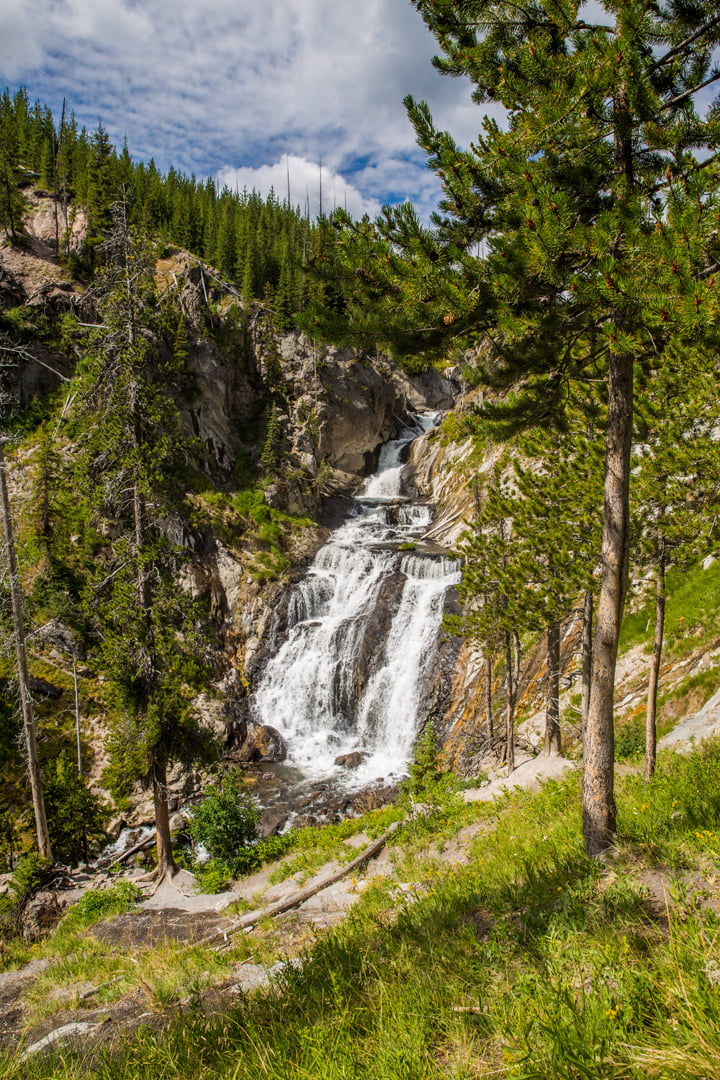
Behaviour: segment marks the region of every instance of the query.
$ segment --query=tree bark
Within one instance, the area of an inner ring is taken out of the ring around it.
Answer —
[[[492,739],[494,734],[493,725],[492,698],[492,657],[489,652],[485,658],[485,708],[487,728],[490,739]]]
[[[546,696],[546,720],[544,742],[544,755],[560,756],[561,751],[560,710],[559,706],[560,686],[560,624],[556,621],[547,627],[547,673]]]
[[[153,765],[152,778],[153,801],[156,831],[157,868],[156,873],[158,882],[167,876],[173,877],[177,872],[178,868],[173,857],[169,819],[166,767],[165,762],[161,761]]]
[[[515,666],[514,661],[512,637],[509,631],[505,631],[506,697],[506,759],[508,777],[515,769],[514,725],[514,717],[516,698]]]
[[[666,597],[665,574],[665,554],[661,543],[656,571],[656,596],[654,641],[649,676],[646,721],[646,745],[644,778],[647,783],[654,775],[656,760],[656,742],[657,736],[656,723],[658,684],[664,637],[664,628]]]
[[[10,507],[6,476],[6,469],[3,444],[0,438],[0,495],[10,583],[18,683],[25,744],[28,758],[28,770],[35,821],[37,842],[40,855],[52,861],[52,854],[45,810],[33,710],[28,685],[22,598],[16,559]]]
[[[606,450],[602,558],[602,575],[592,660],[593,668],[591,696],[587,722],[583,766],[583,830],[586,850],[589,856],[601,855],[613,842],[616,825],[616,810],[614,798],[614,736],[613,715],[615,671],[620,626],[626,592],[629,527],[629,481],[633,407],[633,359],[613,353],[610,357],[608,419]]]
[[[581,743],[584,753],[591,692],[592,672],[592,646],[593,612],[594,606],[592,590],[587,590],[584,597],[582,635],[582,677],[581,724]]]

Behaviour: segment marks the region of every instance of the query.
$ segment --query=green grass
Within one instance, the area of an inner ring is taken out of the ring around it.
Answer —
[[[716,642],[720,636],[720,560],[713,562],[705,571],[699,563],[686,571],[671,571],[667,577],[667,599],[665,625],[665,648],[668,655],[683,655],[693,650],[706,647]],[[648,651],[652,648],[654,628],[654,599],[634,613],[627,615],[623,623],[619,650],[624,651],[638,644],[645,644]]]
[[[154,1030],[139,1031],[114,1048],[60,1052],[55,1058],[0,1066],[2,1080],[66,1080],[92,1076],[104,1080],[138,1080],[147,1076],[203,1080],[427,1080],[501,1077],[581,1080],[676,1080],[720,1077],[720,979],[720,920],[706,903],[720,898],[720,749],[716,743],[685,758],[663,755],[656,779],[648,786],[634,776],[621,779],[618,795],[620,831],[617,852],[607,864],[586,858],[581,844],[578,777],[547,785],[538,795],[516,792],[492,806],[466,808],[466,822],[481,813],[486,830],[475,839],[469,866],[442,864],[405,839],[404,881],[418,886],[398,900],[391,884],[371,886],[343,925],[318,939],[301,970],[288,972],[278,990],[258,994],[225,1012],[205,1016],[199,1005],[169,1023],[161,1038]],[[649,873],[664,876],[670,898],[666,906],[648,888]],[[465,812],[439,809],[446,835],[456,829]]]

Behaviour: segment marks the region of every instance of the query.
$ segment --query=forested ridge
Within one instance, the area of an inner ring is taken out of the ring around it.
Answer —
[[[163,175],[152,162],[134,162],[126,145],[118,152],[101,124],[93,133],[77,126],[72,110],[58,118],[42,103],[31,104],[25,88],[10,94],[7,88],[0,99],[0,227],[13,238],[22,231],[23,185],[31,184],[48,191],[65,210],[81,208],[87,213],[88,232],[82,253],[69,250],[69,230],[59,227],[57,248],[72,272],[90,274],[97,262],[95,252],[110,224],[110,208],[122,191],[128,206],[128,222],[131,228],[191,251],[237,285],[245,300],[264,299],[273,305],[279,326],[290,327],[320,288],[308,273],[308,263],[321,258],[328,242],[325,221],[312,219],[309,213],[273,192],[264,198],[256,192],[219,190],[214,180],[187,176],[171,168]]]

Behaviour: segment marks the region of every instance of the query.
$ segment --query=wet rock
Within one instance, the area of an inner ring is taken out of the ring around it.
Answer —
[[[360,751],[355,751],[345,754],[340,755],[333,760],[335,765],[350,769],[358,768],[363,762],[368,754]]]
[[[240,762],[257,763],[265,762],[270,763],[278,763],[285,760],[287,753],[286,742],[280,733],[270,725],[260,725],[248,722],[246,729],[244,740],[240,746],[233,751],[233,757]]]
[[[269,836],[278,835],[286,824],[289,816],[287,812],[282,810],[269,810],[262,814],[259,825],[259,833],[262,839],[268,838]]]

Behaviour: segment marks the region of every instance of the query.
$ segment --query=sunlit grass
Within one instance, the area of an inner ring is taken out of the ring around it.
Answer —
[[[2,1080],[65,1080],[91,1076],[107,1080],[139,1080],[151,1075],[209,1080],[427,1080],[492,1077],[636,1080],[717,1077],[720,1058],[720,922],[712,907],[720,902],[720,747],[712,745],[686,758],[666,754],[651,785],[632,775],[618,782],[619,841],[608,862],[587,859],[581,843],[579,777],[548,783],[539,794],[515,792],[492,806],[463,806],[449,793],[446,803],[402,830],[394,850],[395,876],[366,888],[342,925],[317,939],[300,970],[290,969],[274,986],[210,1016],[203,1013],[201,988],[221,975],[227,961],[171,946],[147,952],[140,975],[156,1016],[182,1001],[183,1017],[169,1020],[161,1035],[148,1029],[109,1049],[63,1050],[53,1059],[0,1068]],[[482,828],[472,842],[470,864],[444,862],[433,832],[433,813],[439,834],[452,835],[463,824],[482,817]],[[654,893],[650,877],[664,887]]]

